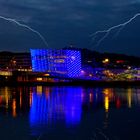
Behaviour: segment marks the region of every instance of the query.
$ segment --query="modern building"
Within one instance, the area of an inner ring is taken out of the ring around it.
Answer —
[[[14,53],[13,62],[14,64],[15,62],[15,68],[19,71],[31,71],[32,69],[31,65],[32,67],[31,60],[31,54],[29,53]]]
[[[30,69],[31,71],[31,57],[30,53],[21,53],[5,52],[0,52],[0,70],[11,70],[11,71],[15,70],[28,71]]]
[[[59,75],[60,74],[70,77],[74,77],[79,76],[79,75],[81,71],[81,55],[80,51],[74,50],[66,50],[62,49],[60,50],[42,49],[31,49],[31,50],[32,68],[33,72],[47,72],[57,74]]]

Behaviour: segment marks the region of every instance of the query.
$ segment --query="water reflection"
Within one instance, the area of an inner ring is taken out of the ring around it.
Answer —
[[[0,87],[0,110],[1,108],[0,112],[2,112],[10,114],[14,117],[18,117],[16,116],[18,115],[22,112],[27,112],[25,111],[29,110],[29,104],[28,99],[29,97],[28,92],[30,91],[29,88],[21,87],[16,88],[10,87]]]
[[[70,87],[66,88],[64,87],[58,88],[43,88],[42,86],[38,86],[38,87],[33,89],[32,98],[32,103],[30,111],[30,121],[31,125],[33,125],[44,124],[42,125],[49,124],[58,123],[59,121],[64,120],[66,124],[76,124],[80,122],[82,109],[82,101],[81,92],[82,94],[81,88],[74,88]]]
[[[20,87],[16,88],[6,87],[1,87],[0,90],[0,106],[1,108],[5,108],[5,111],[11,110],[12,112],[13,117],[15,117],[20,113],[18,112],[22,112],[30,110],[30,119],[32,124],[42,123],[45,124],[49,123],[53,123],[53,121],[64,119],[67,124],[76,124],[80,122],[82,111],[83,110],[89,109],[91,107],[94,109],[98,109],[98,107],[102,108],[103,107],[105,111],[105,112],[109,112],[110,108],[114,107],[118,109],[122,107],[126,107],[130,108],[134,105],[139,105],[140,103],[140,89],[134,88],[121,89],[115,88],[93,88],[71,87],[46,87],[38,86],[36,87]]]
[[[38,86],[34,87],[0,87],[0,113],[11,115],[14,118],[27,114],[29,117],[29,125],[31,129],[32,135],[39,134],[44,130],[44,131],[52,129],[56,129],[57,126],[65,127],[78,126],[81,122],[85,115],[91,112],[95,114],[100,110],[104,110],[104,115],[102,116],[104,120],[103,123],[104,128],[108,128],[109,122],[110,110],[114,109],[118,110],[124,108],[131,109],[135,107],[140,105],[140,88],[112,88],[94,88],[72,87],[49,87]]]

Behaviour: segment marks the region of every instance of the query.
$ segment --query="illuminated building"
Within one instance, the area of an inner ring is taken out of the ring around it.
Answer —
[[[27,70],[31,69],[31,58],[30,53],[20,53],[4,52],[0,52],[0,70],[14,70],[25,71],[29,71]]]
[[[13,63],[15,63],[16,67],[17,70],[22,71],[30,71],[31,69],[31,57],[30,53],[14,53]]]
[[[60,49],[62,50],[57,50],[39,49],[31,49],[31,50],[32,68],[33,72],[48,72],[56,74],[61,74],[65,75],[69,77],[74,77],[79,76],[81,69],[81,55],[80,51],[74,50],[66,50]]]

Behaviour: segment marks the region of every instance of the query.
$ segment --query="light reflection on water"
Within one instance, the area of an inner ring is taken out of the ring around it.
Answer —
[[[16,119],[21,117],[19,116],[23,116],[27,119],[27,123],[29,126],[29,130],[27,135],[35,136],[39,136],[42,134],[46,135],[51,132],[60,131],[66,129],[72,130],[70,131],[75,131],[74,127],[75,128],[79,127],[79,129],[83,129],[83,123],[89,119],[92,125],[93,119],[100,123],[102,122],[102,129],[109,129],[109,124],[117,120],[112,120],[109,118],[113,115],[112,111],[124,109],[122,110],[129,109],[131,110],[137,107],[138,109],[140,106],[140,88],[130,88],[132,87],[126,88],[95,88],[73,87],[48,87],[38,86],[36,87],[20,87],[16,88],[12,87],[0,87],[0,112],[3,116],[7,114],[12,117]],[[87,123],[88,127],[91,127],[89,123]],[[102,111],[101,115],[96,115],[101,112]],[[118,114],[122,114],[119,111]]]
[[[37,125],[37,130],[39,126],[44,127],[42,126],[46,126],[46,129],[48,125],[50,126],[52,125],[51,129],[52,129],[54,124],[63,123],[67,125],[75,125],[79,123],[80,123],[81,118],[82,106],[82,88],[76,87],[78,88],[66,87],[68,88],[64,87],[58,88],[59,87],[53,88],[44,88],[41,86],[36,87],[38,88],[33,88],[32,97],[32,104],[30,110],[30,124],[32,128],[32,130],[36,130],[35,129]],[[35,131],[36,132],[32,132],[32,134],[36,134],[37,132]]]

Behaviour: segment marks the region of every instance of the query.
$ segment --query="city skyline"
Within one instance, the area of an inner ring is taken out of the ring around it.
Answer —
[[[139,16],[124,28],[118,36],[114,37],[118,29],[112,31],[108,37],[97,47],[96,42],[92,42],[92,37],[89,36],[93,33],[95,33],[99,30],[106,30],[111,27],[121,24],[127,21],[139,12],[140,4],[139,0],[122,1],[120,0],[116,2],[109,0],[108,2],[103,0],[102,2],[89,0],[85,1],[81,0],[71,1],[67,1],[63,0],[59,1],[54,0],[52,1],[48,0],[47,2],[43,0],[37,1],[38,0],[30,1],[22,1],[18,2],[14,0],[8,1],[1,0],[0,5],[1,12],[0,16],[17,20],[20,23],[26,25],[39,32],[45,39],[49,43],[48,48],[63,48],[71,44],[76,47],[81,48],[86,48],[97,51],[104,52],[111,52],[124,54],[138,56],[140,55],[140,51],[139,44],[140,46],[139,27],[140,18]],[[0,51],[27,51],[31,48],[42,48],[46,47],[38,36],[30,31],[26,28],[22,28],[13,23],[0,19],[0,37],[1,47]],[[102,37],[102,35],[97,38],[98,39]]]

